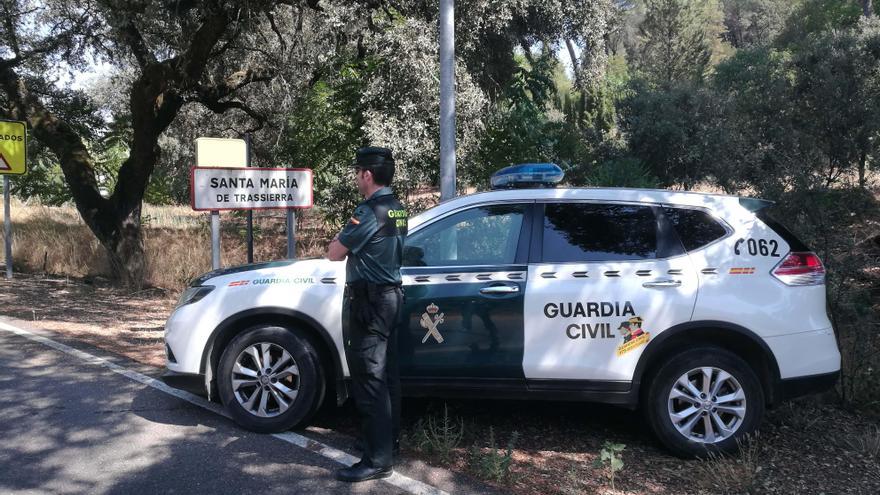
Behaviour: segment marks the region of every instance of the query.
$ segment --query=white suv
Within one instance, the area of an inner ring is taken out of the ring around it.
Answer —
[[[770,202],[754,199],[659,190],[535,188],[501,190],[464,196],[443,203],[410,219],[402,276],[406,296],[399,336],[399,358],[405,395],[598,401],[643,409],[659,439],[679,456],[735,448],[737,439],[757,428],[766,405],[833,386],[840,370],[840,357],[832,327],[826,314],[824,269],[817,256],[765,213]],[[344,263],[309,259],[256,264],[208,273],[192,283],[166,324],[167,383],[220,398],[239,425],[260,432],[281,431],[307,421],[329,393],[340,403],[346,399],[348,370],[345,358]]]

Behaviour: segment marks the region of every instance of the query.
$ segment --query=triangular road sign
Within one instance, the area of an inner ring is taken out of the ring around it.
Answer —
[[[9,165],[4,156],[0,152],[0,170],[12,170],[11,166]]]

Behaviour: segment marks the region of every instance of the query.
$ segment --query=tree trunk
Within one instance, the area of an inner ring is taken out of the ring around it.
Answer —
[[[101,197],[96,178],[94,161],[78,132],[51,110],[51,105],[44,105],[38,94],[30,92],[24,80],[14,69],[24,61],[15,47],[15,57],[0,60],[0,86],[5,92],[11,118],[28,122],[33,135],[53,152],[59,161],[67,183],[81,217],[108,253],[111,268],[116,279],[130,287],[142,287],[145,273],[144,245],[141,227],[142,200],[150,177],[160,156],[159,137],[168,127],[186,101],[199,101],[218,114],[235,107],[252,116],[253,112],[243,103],[223,100],[239,89],[256,81],[268,81],[274,76],[270,71],[258,69],[237,71],[216,84],[203,85],[200,81],[209,62],[219,56],[213,52],[233,18],[240,20],[241,9],[233,2],[205,2],[199,28],[188,34],[188,44],[178,49],[175,56],[161,61],[152,53],[134,23],[124,16],[113,17],[113,30],[120,41],[129,47],[141,71],[131,87],[130,102],[132,139],[129,156],[120,168],[114,191],[109,198]],[[246,11],[251,15],[270,7],[275,2],[268,2],[263,7]]]
[[[139,207],[136,212],[132,212],[127,218],[121,219],[113,230],[113,236],[102,243],[107,250],[109,256],[111,268],[116,278],[126,286],[132,288],[142,288],[145,278],[145,255],[141,225],[141,211]]]
[[[140,124],[135,123],[135,136],[130,157],[120,169],[116,190],[111,198],[102,198],[95,176],[94,162],[81,138],[74,129],[47,109],[38,98],[29,92],[23,80],[9,67],[0,68],[0,84],[9,96],[10,118],[28,122],[32,135],[51,149],[58,159],[78,211],[86,224],[106,250],[114,279],[129,287],[138,288],[143,285],[145,272],[144,251],[141,227],[141,204],[149,177],[159,157],[158,136],[170,122],[180,105],[179,99],[161,94],[143,101],[138,91],[149,85],[141,80],[134,85],[132,100],[140,102],[133,110],[133,116],[145,117]],[[156,109],[154,105],[157,100],[165,102]],[[151,109],[149,117],[144,115],[146,109]]]
[[[566,46],[571,62],[576,85],[577,89],[583,92],[584,90],[584,84],[583,84],[579,61],[574,48],[573,44],[571,40],[566,38],[565,41]]]
[[[866,18],[869,18],[873,16],[873,11],[872,0],[862,0],[863,13]]]

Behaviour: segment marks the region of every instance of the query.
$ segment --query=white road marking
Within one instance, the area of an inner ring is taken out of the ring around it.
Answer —
[[[224,417],[231,419],[222,406],[211,402],[197,395],[171,387],[162,381],[128,369],[104,358],[98,357],[45,337],[0,321],[0,330],[15,334],[73,356],[92,365],[101,366],[135,381],[179,398]],[[313,452],[342,465],[349,466],[357,462],[357,458],[345,452],[293,432],[272,434],[273,437]],[[414,495],[448,495],[447,492],[422,482],[394,472],[391,477],[380,480]]]

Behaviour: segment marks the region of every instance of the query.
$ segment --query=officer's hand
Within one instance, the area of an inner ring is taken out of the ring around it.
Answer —
[[[348,253],[348,249],[339,241],[337,235],[331,242],[328,247],[326,256],[329,260],[334,261],[341,261],[345,259]]]

